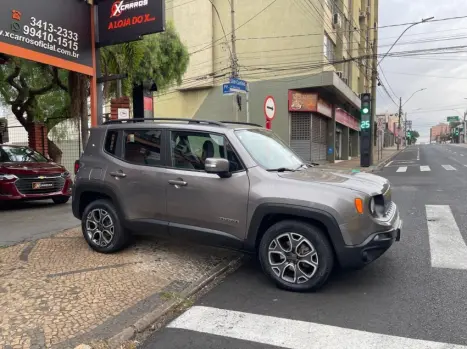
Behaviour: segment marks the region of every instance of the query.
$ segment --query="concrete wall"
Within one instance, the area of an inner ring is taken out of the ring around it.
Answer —
[[[368,30],[369,24],[376,18],[374,13],[363,21],[358,20],[362,4],[371,1],[373,10],[377,0],[312,0],[306,3],[295,1],[278,1],[262,11],[270,2],[264,1],[235,0],[236,7],[235,18],[237,52],[240,77],[250,82],[317,74],[323,71],[332,70],[346,71],[349,78],[348,84],[357,95],[369,87],[369,82],[365,78],[365,68],[354,62],[332,65],[322,65],[327,62],[323,52],[323,41],[325,31],[337,46],[336,59],[348,58],[371,52],[370,48],[365,49],[360,43],[367,41],[366,34],[371,40],[374,30]],[[156,95],[154,103],[155,115],[173,117],[192,117],[211,107],[202,107],[212,93],[213,86],[219,86],[227,81],[231,68],[231,58],[230,34],[232,29],[229,2],[224,0],[212,0],[217,12],[208,0],[175,0],[167,2],[167,19],[173,21],[180,36],[190,52],[190,63],[182,85]],[[343,23],[340,29],[332,25],[332,12],[326,1],[336,4]],[[250,21],[253,15],[260,14]]]

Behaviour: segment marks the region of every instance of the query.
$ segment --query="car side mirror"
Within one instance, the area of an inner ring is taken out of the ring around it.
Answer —
[[[227,159],[219,158],[207,158],[205,161],[205,171],[208,173],[216,174],[220,176],[219,177],[223,178],[227,178],[231,176],[230,169],[230,164],[228,160]]]

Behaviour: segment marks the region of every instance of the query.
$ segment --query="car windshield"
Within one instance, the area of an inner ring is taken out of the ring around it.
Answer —
[[[0,162],[47,162],[47,160],[44,156],[37,152],[27,147],[22,147],[2,146],[0,149]]]
[[[264,168],[271,171],[278,170],[297,170],[303,165],[303,161],[275,134],[273,132],[263,129],[245,129],[236,131],[236,135],[245,148],[257,163]]]

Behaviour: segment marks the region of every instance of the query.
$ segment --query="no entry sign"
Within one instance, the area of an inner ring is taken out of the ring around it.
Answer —
[[[276,112],[276,105],[275,100],[272,96],[268,96],[265,98],[264,105],[264,113],[266,120],[266,127],[267,129],[271,129],[271,123],[275,116]]]
[[[98,19],[99,35],[98,42],[100,47],[138,40],[141,36],[154,33],[163,32],[165,29],[165,15],[164,0],[105,0],[98,3]]]
[[[61,0],[1,0],[0,17],[0,52],[10,55],[32,60],[89,75],[93,74],[91,23],[92,7],[83,1]]]
[[[271,96],[267,96],[264,103],[264,110],[265,118],[268,120],[266,121],[271,121],[274,119],[276,111],[276,106],[274,98]]]

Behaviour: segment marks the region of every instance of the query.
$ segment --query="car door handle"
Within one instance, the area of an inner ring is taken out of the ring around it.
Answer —
[[[116,172],[110,172],[110,175],[117,178],[125,178],[126,176],[126,174],[120,171]]]
[[[187,186],[188,183],[182,180],[169,180],[168,183],[177,187],[186,186]]]

